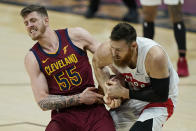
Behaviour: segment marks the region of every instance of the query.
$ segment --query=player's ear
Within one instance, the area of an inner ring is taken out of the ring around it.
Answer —
[[[44,18],[45,24],[47,24],[48,26],[49,22],[49,18],[47,17]]]
[[[136,40],[135,42],[134,40],[131,44],[131,48],[132,47],[136,48],[137,46]]]

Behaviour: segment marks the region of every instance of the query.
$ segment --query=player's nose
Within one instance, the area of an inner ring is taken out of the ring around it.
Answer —
[[[34,26],[33,23],[29,22],[27,26],[27,28],[32,28]]]

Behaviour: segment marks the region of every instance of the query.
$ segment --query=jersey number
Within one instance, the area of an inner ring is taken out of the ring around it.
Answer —
[[[73,71],[77,68],[74,66],[66,70],[65,71],[64,73],[63,71],[55,75],[54,77],[57,82],[57,83],[59,86],[61,91],[68,90],[70,90],[71,85],[78,86],[82,83],[82,79],[79,73],[75,71]],[[65,73],[66,73],[68,77],[66,79],[65,77]]]

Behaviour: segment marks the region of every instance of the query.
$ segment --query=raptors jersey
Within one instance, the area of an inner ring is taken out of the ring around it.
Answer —
[[[134,119],[138,119],[138,121],[144,121],[151,118],[157,117],[163,115],[168,116],[168,118],[172,115],[173,111],[173,107],[175,107],[176,103],[176,98],[178,93],[178,89],[177,85],[179,81],[178,75],[177,74],[168,57],[168,67],[170,79],[169,92],[169,97],[168,101],[161,103],[151,103],[138,100],[131,99],[127,101],[118,109],[114,111],[111,111],[112,117],[113,115],[113,119],[117,121],[117,124],[120,124],[124,122],[127,122]],[[150,78],[146,72],[145,67],[145,62],[146,56],[149,50],[154,46],[160,46],[159,44],[154,41],[153,40],[141,37],[137,37],[136,41],[138,45],[138,53],[137,64],[135,69],[130,69],[129,67],[121,68],[116,66],[118,65],[113,64],[116,69],[124,76],[125,76],[125,79],[133,90],[139,90],[143,88],[149,88],[150,86]],[[150,108],[151,108],[146,114],[142,116],[143,111]]]
[[[92,75],[92,71],[87,55],[87,53],[82,50],[74,45],[69,37],[67,29],[62,29],[64,30],[57,30],[56,33],[58,37],[59,41],[59,47],[56,53],[54,54],[49,54],[45,52],[42,48],[39,43],[37,43],[33,46],[31,50],[34,54],[39,64],[40,69],[44,74],[46,78],[48,85],[49,90],[49,94],[67,95],[71,95],[79,93],[83,91],[86,87],[90,87],[94,86],[93,76]]]

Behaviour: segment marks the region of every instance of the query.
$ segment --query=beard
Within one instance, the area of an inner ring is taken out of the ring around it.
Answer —
[[[127,64],[123,61],[125,60],[118,60],[114,59],[114,64],[118,66],[118,67],[122,67],[122,68],[127,66]]]
[[[135,69],[136,67],[136,62],[134,65],[134,62],[132,60],[133,53],[132,55],[131,51],[132,53],[131,48],[126,55],[125,56],[125,57],[120,60],[121,59],[116,59],[113,57],[114,64],[118,66],[119,67],[123,68],[127,66],[132,69]]]
[[[131,61],[131,54],[128,50],[128,52],[125,56],[124,58],[120,59],[116,59],[113,57],[114,64],[116,64],[118,66],[123,68],[124,67],[128,66],[129,64],[130,59]]]
[[[33,41],[38,40],[39,40],[45,32],[46,31],[46,27],[42,24],[39,30],[38,28],[36,33],[38,33],[34,36],[31,36],[32,40],[35,40]]]

